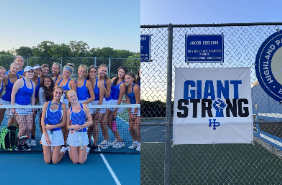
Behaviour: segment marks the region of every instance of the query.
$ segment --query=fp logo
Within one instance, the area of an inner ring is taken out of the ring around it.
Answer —
[[[216,119],[209,119],[209,127],[212,127],[213,124],[213,130],[215,130],[217,129],[215,128],[220,126],[220,123],[215,121],[217,120]],[[211,121],[213,120],[213,122]]]

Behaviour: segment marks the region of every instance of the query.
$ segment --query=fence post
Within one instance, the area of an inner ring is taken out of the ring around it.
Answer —
[[[111,72],[110,74],[111,64],[111,57],[109,57],[109,62],[108,71],[109,75],[108,73],[109,78],[111,78]]]
[[[60,71],[62,75],[62,69],[63,71],[62,67],[63,69],[62,58],[61,56],[61,69],[60,67],[61,70]]]
[[[97,67],[96,64],[96,56],[94,59],[94,66]]]
[[[168,27],[168,51],[167,70],[167,91],[166,110],[166,125],[165,144],[165,155],[164,174],[164,183],[165,185],[169,185],[170,173],[170,155],[171,135],[171,112],[172,108],[171,106],[172,88],[172,63],[173,43],[173,29],[172,24],[169,24]]]
[[[27,55],[27,63],[26,61],[27,65],[28,67],[28,59],[29,57]]]

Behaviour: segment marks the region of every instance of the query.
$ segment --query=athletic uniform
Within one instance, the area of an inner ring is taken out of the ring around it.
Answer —
[[[90,98],[90,94],[86,86],[86,84],[87,78],[86,80],[85,78],[84,83],[81,87],[76,86],[76,88],[78,100],[79,103],[82,103],[86,101]],[[93,114],[93,111],[95,110],[90,109],[90,113]],[[76,78],[75,83],[77,83],[77,79]],[[87,104],[87,105],[91,105],[89,104],[91,103]]]
[[[38,83],[35,89],[35,100],[38,96],[40,85],[40,77],[38,77]]]
[[[110,91],[110,95],[107,99],[104,95],[103,104],[104,105],[112,105],[112,98],[111,93]],[[111,111],[115,110],[115,108],[107,108]],[[104,85],[106,89],[106,84],[104,80]]]
[[[44,132],[41,138],[42,145],[47,146],[59,146],[64,145],[64,139],[61,127],[50,130],[47,130],[47,133],[50,139],[51,143],[51,145],[48,145],[46,142]],[[47,108],[46,111],[45,121],[45,125],[49,124],[50,125],[54,125],[59,124],[62,118],[63,114],[63,110],[61,106],[61,101],[58,107],[58,109],[54,110],[53,111],[50,107],[51,105],[51,101],[50,100]],[[51,135],[52,133],[52,137]]]
[[[15,96],[15,104],[18,105],[30,105],[31,103],[31,97],[34,91],[33,82],[30,80],[32,86],[33,87],[29,88],[26,86],[26,82],[24,78],[23,79],[24,83],[22,87],[20,87],[16,95]],[[32,109],[30,108],[19,108],[21,109],[16,109],[16,114],[19,115],[27,115],[32,114]]]
[[[118,100],[120,93],[120,86],[124,81],[120,82],[119,84],[115,85],[112,84],[111,89],[112,104],[115,105],[117,105]],[[118,108],[118,111],[117,112],[119,113],[123,111],[123,108]],[[114,108],[113,108],[114,110],[116,109]]]
[[[3,88],[4,83],[3,82],[2,80],[0,91],[1,92]]]
[[[5,94],[3,95],[0,101],[1,104],[6,105],[11,105],[11,99],[12,89],[14,85],[14,83],[11,83],[10,79],[8,77],[8,84],[6,86]],[[18,77],[20,76],[16,75],[18,79],[20,78]]]
[[[59,75],[55,78],[54,83],[55,84],[57,80]]]
[[[98,105],[99,101],[99,94],[100,92],[98,86],[98,79],[97,77],[94,89],[95,100],[90,103],[93,105]],[[101,113],[105,113],[106,111],[106,109],[102,108],[101,107],[99,112]],[[91,114],[96,113],[97,109],[95,108],[93,109],[92,110],[93,113]],[[104,99],[103,100],[104,102]]]
[[[131,105],[132,104],[136,104],[136,102],[135,95],[133,91],[133,86],[134,88],[135,82],[132,86],[132,89],[131,93],[128,93],[128,87],[126,87],[126,91],[127,95],[130,100]],[[138,108],[137,116],[140,116],[140,109]],[[131,113],[134,113],[135,108],[131,108]]]
[[[84,128],[76,132],[72,130],[70,130],[68,135],[67,142],[68,145],[77,147],[81,146],[80,143],[80,136],[81,138],[81,142],[83,146],[85,146],[89,144],[87,132],[87,128]],[[70,120],[72,125],[83,125],[86,121],[86,114],[83,109],[83,105],[80,103],[81,108],[80,112],[76,113],[72,111],[72,107],[70,107],[70,113],[71,111]]]
[[[67,82],[64,86],[60,86],[64,89],[62,90],[67,90],[67,91],[72,89],[70,88],[69,83],[71,79],[69,78]],[[67,109],[68,108],[68,104],[69,102],[66,97],[64,92],[64,97],[63,101],[66,105]],[[61,79],[58,84],[59,87],[60,85],[60,84],[63,79]]]

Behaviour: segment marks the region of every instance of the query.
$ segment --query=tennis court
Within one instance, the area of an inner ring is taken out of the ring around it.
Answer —
[[[103,185],[126,184],[130,185],[135,184],[140,184],[140,155],[138,154],[131,155],[127,154],[89,154],[86,162],[82,165],[73,165],[68,156],[64,157],[58,165],[50,164],[46,165],[43,159],[43,154],[30,154],[26,153],[24,154],[1,154],[0,167],[0,181],[2,185],[27,184],[49,185],[50,184],[99,184]]]
[[[129,132],[128,116],[127,109],[117,116],[117,128],[126,146],[125,148],[115,149],[111,147],[107,149],[101,149],[101,152],[95,152],[91,151],[86,162],[82,165],[74,165],[69,158],[68,154],[65,155],[60,163],[56,165],[52,164],[45,164],[42,152],[42,147],[39,143],[41,136],[39,125],[39,114],[36,115],[35,124],[36,122],[36,138],[37,146],[31,148],[31,151],[23,151],[19,152],[0,149],[0,184],[28,184],[32,183],[41,184],[50,184],[50,180],[57,182],[55,184],[63,183],[72,184],[82,184],[91,183],[108,185],[109,184],[140,184],[140,152],[128,149],[128,146],[132,144],[132,139]],[[0,129],[7,126],[8,121],[8,117],[5,116]],[[116,139],[113,134],[109,129],[110,138],[112,142]],[[99,143],[104,140],[100,129],[99,138]]]
[[[170,171],[170,184],[184,185],[189,184],[275,184],[282,181],[281,175],[282,171],[282,159],[272,153],[274,152],[266,148],[257,142],[253,144],[227,144],[205,145],[173,145],[171,141],[171,146]],[[151,120],[141,125],[152,124],[149,126],[141,126],[142,144],[141,167],[141,184],[164,184],[164,172],[165,150],[165,146],[164,142],[165,138],[165,126],[160,125],[164,123],[164,119],[159,119],[155,120]],[[156,125],[152,126],[154,122]]]

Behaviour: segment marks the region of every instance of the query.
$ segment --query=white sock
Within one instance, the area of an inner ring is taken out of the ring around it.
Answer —
[[[137,140],[136,140],[132,142],[135,144],[137,144]]]

